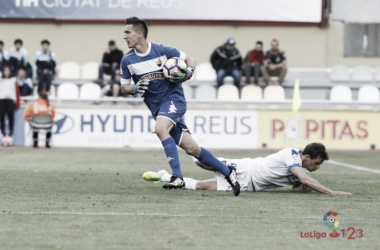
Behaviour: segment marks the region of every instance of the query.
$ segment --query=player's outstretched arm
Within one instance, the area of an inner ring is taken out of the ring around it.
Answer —
[[[298,184],[300,185],[293,185],[292,191],[298,193],[304,193],[312,191],[312,190],[314,190],[309,187],[303,184]]]
[[[315,179],[311,177],[300,167],[294,167],[289,170],[296,176],[297,176],[300,181],[305,185],[311,188],[312,189],[322,193],[336,195],[351,195],[351,193],[340,191],[334,191],[326,187],[320,183]]]

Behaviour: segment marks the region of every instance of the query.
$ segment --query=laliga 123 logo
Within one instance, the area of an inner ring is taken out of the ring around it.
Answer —
[[[337,212],[332,211],[328,211],[323,217],[323,224],[328,228],[333,230],[329,235],[332,238],[340,238],[338,237],[346,238],[350,240],[363,237],[363,230],[361,229],[355,229],[354,227],[350,227],[346,229],[341,229],[339,234],[336,229],[339,225],[341,220],[340,217]],[[326,232],[315,232],[317,231],[303,232],[301,230],[301,238],[314,238],[319,239],[328,237],[327,236]]]

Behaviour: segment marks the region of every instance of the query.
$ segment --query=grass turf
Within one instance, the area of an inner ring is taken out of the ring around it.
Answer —
[[[306,194],[293,194],[288,187],[269,193],[243,192],[238,198],[227,192],[173,190],[167,191],[162,189],[161,185],[144,181],[141,176],[143,172],[150,170],[156,171],[164,168],[170,171],[162,151],[84,150],[32,150],[8,149],[0,151],[0,195],[0,237],[1,249],[233,249],[380,249],[380,214],[380,174],[365,172],[324,163],[321,169],[311,175],[332,189],[352,192],[353,196],[330,196],[313,192]],[[361,239],[349,240],[343,238],[331,239],[328,234],[332,231],[323,225],[322,216],[329,210],[337,211],[342,219],[337,231],[351,227],[363,230],[364,235]],[[379,170],[380,155],[372,153],[330,153],[331,159]],[[207,179],[213,177],[212,173],[200,169],[193,164],[190,158],[181,152],[180,156],[184,175],[197,179]],[[266,156],[268,152],[215,152],[215,155],[231,158]],[[327,239],[300,238],[301,231],[305,232],[327,232]]]

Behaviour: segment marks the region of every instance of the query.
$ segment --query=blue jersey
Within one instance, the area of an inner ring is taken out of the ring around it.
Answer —
[[[148,87],[143,97],[145,103],[152,113],[153,117],[156,117],[163,101],[168,100],[178,100],[186,102],[181,84],[176,84],[171,82],[166,78],[164,77],[163,70],[163,66],[168,59],[174,57],[178,57],[184,60],[185,58],[185,53],[181,52],[174,48],[162,45],[151,43],[149,43],[147,52],[143,54],[139,53],[134,49],[130,50],[127,54],[124,55],[121,61],[121,84],[131,84],[131,77],[136,84],[142,77],[150,81]]]

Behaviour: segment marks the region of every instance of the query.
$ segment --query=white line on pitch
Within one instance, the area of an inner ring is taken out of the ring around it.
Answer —
[[[380,174],[380,170],[376,170],[363,167],[350,164],[339,162],[332,160],[328,160],[327,163],[334,165],[342,166],[345,167],[361,171],[364,171],[376,173]]]
[[[94,215],[103,216],[107,215],[116,216],[146,216],[169,217],[204,217],[227,218],[253,218],[276,219],[321,219],[324,217],[320,216],[293,217],[291,216],[269,217],[254,215],[246,215],[248,216],[240,215],[216,215],[194,214],[177,214],[155,213],[136,213],[118,212],[120,213],[114,212],[69,212],[61,211],[63,212],[55,211],[23,211],[16,212],[14,211],[0,211],[0,215],[12,214],[36,215],[40,214],[55,215],[84,215],[82,216],[90,215]],[[363,218],[344,218],[345,220],[362,221],[376,221],[379,219],[373,218],[375,219]]]

